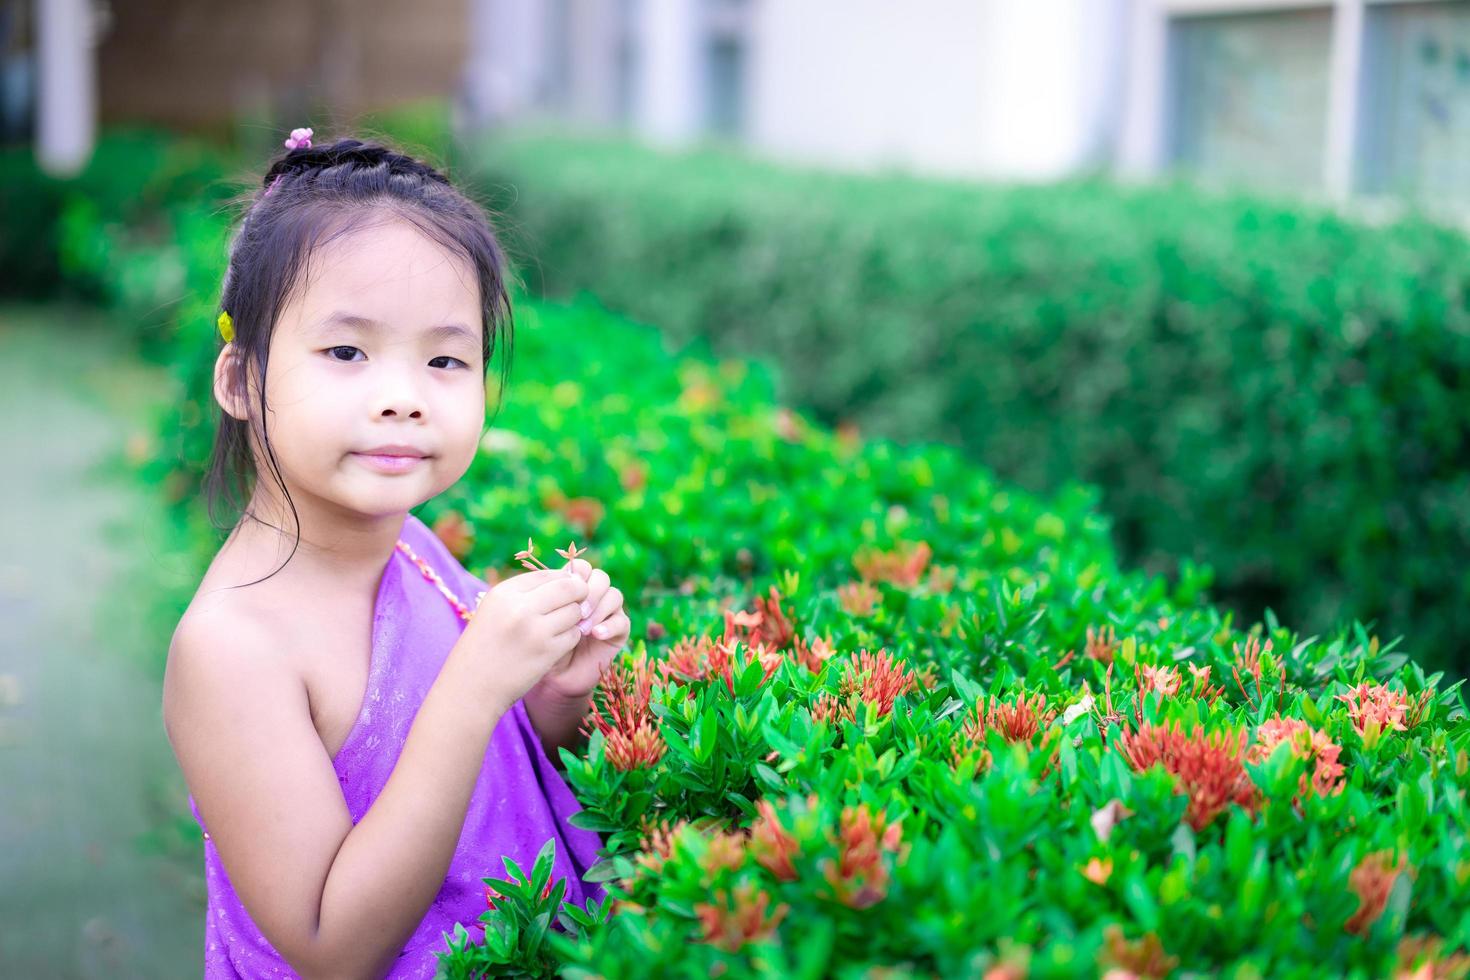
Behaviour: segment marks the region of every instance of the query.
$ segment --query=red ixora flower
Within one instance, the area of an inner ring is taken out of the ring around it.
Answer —
[[[770,800],[764,798],[756,802],[757,816],[750,829],[751,849],[758,863],[769,871],[780,881],[795,881],[798,876],[792,860],[800,851],[798,840],[782,823],[781,816]],[[818,802],[816,794],[809,794],[805,801],[808,810],[815,809]]]
[[[1414,872],[1402,856],[1394,860],[1390,851],[1382,850],[1365,855],[1350,874],[1349,884],[1352,891],[1358,896],[1360,906],[1344,925],[1346,930],[1358,935],[1365,935],[1384,911],[1391,891],[1399,875],[1407,870],[1412,877]]]
[[[1181,688],[1181,678],[1177,669],[1170,666],[1136,665],[1135,668],[1137,684],[1140,694],[1156,691],[1164,698],[1172,698]]]
[[[1170,974],[1179,963],[1179,959],[1166,952],[1157,934],[1151,932],[1133,941],[1127,940],[1121,927],[1113,923],[1104,929],[1105,949],[1099,953],[1101,967],[1111,964],[1116,968],[1103,973],[1104,977],[1163,978]]]
[[[614,768],[623,771],[653,766],[661,759],[667,747],[660,734],[650,707],[654,669],[643,656],[634,660],[618,659],[604,668],[587,717],[604,736],[604,756]],[[591,735],[585,720],[579,730],[585,735]]]
[[[880,648],[875,655],[862,648],[855,657],[850,657],[841,681],[838,695],[823,694],[811,711],[814,719],[833,721],[843,720],[855,721],[855,711],[851,701],[853,695],[872,706],[879,717],[889,714],[897,697],[918,690],[922,681],[929,683],[933,681],[925,671],[914,672],[904,661],[894,659],[886,650]]]
[[[1373,682],[1365,682],[1334,698],[1347,704],[1350,717],[1355,729],[1361,737],[1376,739],[1376,735],[1388,730],[1405,731],[1408,726],[1404,723],[1411,707],[1406,695]],[[1370,736],[1370,727],[1374,734]]]
[[[1120,739],[1120,750],[1135,771],[1143,772],[1158,763],[1177,779],[1176,792],[1189,796],[1185,819],[1195,831],[1200,831],[1232,802],[1253,813],[1259,794],[1243,765],[1245,731],[1233,737],[1222,731],[1207,736],[1199,725],[1186,735],[1175,721],[1171,726],[1143,725],[1137,733],[1124,732]]]
[[[1231,645],[1235,661],[1232,665],[1232,676],[1245,701],[1253,706],[1258,705],[1263,695],[1261,683],[1264,671],[1262,656],[1272,650],[1272,641],[1268,639],[1262,644],[1257,636],[1249,636],[1244,648],[1238,643]],[[1246,676],[1254,681],[1255,696],[1250,693],[1241,673],[1243,667]],[[1284,696],[1286,679],[1284,669],[1280,676],[1280,691]]]
[[[840,606],[849,616],[864,617],[872,615],[881,599],[881,594],[877,588],[867,581],[857,581],[838,586],[837,593]]]
[[[1094,626],[1088,626],[1086,630],[1086,642],[1084,650],[1085,657],[1096,660],[1106,665],[1110,665],[1113,661],[1114,655],[1121,642],[1116,637],[1113,626],[1109,625],[1098,631]]]
[[[433,522],[431,530],[457,559],[464,560],[472,550],[474,539],[474,529],[462,514],[456,511],[447,511]]]
[[[833,842],[840,849],[837,861],[827,860],[823,862],[824,877],[831,890],[830,897],[847,906],[856,909],[867,908],[886,897],[890,878],[885,855],[894,854],[899,862],[905,860],[910,845],[901,845],[901,821],[889,822],[882,813],[873,814],[865,803],[855,807],[845,807],[841,813],[839,835]]]
[[[790,911],[790,906],[784,902],[768,913],[771,897],[767,892],[757,890],[755,882],[747,880],[739,883],[732,890],[720,889],[714,893],[715,902],[695,904],[694,910],[702,926],[702,941],[729,952],[737,951],[749,942],[767,940]]]
[[[757,596],[753,599],[757,609],[750,612],[737,612],[726,610],[723,642],[730,645],[738,641],[753,646],[763,644],[776,650],[788,648],[796,632],[795,626],[781,606],[782,599],[776,586],[770,585],[767,596]]]
[[[853,557],[853,565],[864,582],[885,581],[904,588],[910,588],[917,585],[932,556],[932,549],[926,541],[914,543],[902,543],[892,551],[883,551],[872,548],[861,548]]]
[[[960,731],[960,738],[953,747],[952,764],[956,770],[963,768],[967,758],[973,759],[974,770],[977,775],[988,768],[991,761],[990,751],[984,747],[986,733],[991,730],[998,731],[1007,742],[1033,744],[1034,738],[1056,717],[1056,709],[1046,709],[1046,695],[1038,694],[1029,698],[1023,694],[1011,701],[980,698],[965,719]]]
[[[1281,718],[1279,715],[1264,722],[1257,728],[1256,739],[1246,756],[1248,762],[1258,764],[1266,760],[1281,742],[1290,741],[1294,754],[1313,762],[1311,773],[1303,773],[1300,780],[1300,793],[1296,800],[1313,792],[1320,796],[1332,795],[1341,791],[1344,768],[1338,760],[1342,749],[1324,733],[1312,727],[1303,720],[1294,718]]]

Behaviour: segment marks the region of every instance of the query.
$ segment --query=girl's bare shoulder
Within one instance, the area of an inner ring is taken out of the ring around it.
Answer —
[[[218,560],[210,567],[179,620],[170,641],[164,680],[164,709],[166,717],[171,711],[189,710],[192,699],[181,693],[188,688],[181,682],[212,678],[214,684],[257,683],[292,688],[302,685],[301,673],[291,650],[300,644],[291,625],[297,620],[288,607],[292,598],[269,581],[240,588],[231,586],[252,581]]]

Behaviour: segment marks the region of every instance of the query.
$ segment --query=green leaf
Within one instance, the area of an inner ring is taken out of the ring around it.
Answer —
[[[567,821],[571,826],[600,833],[610,833],[622,829],[621,825],[613,822],[605,816],[594,811],[584,809],[572,814]]]
[[[634,869],[634,863],[622,855],[609,858],[605,857],[600,859],[590,867],[584,875],[582,880],[591,883],[602,882],[621,878],[630,877]]]

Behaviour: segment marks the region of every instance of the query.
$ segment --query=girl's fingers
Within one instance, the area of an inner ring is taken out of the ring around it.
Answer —
[[[570,568],[572,573],[581,577],[586,581],[593,570],[593,566],[584,559],[577,558],[567,564],[562,568]]]
[[[630,632],[630,621],[620,606],[617,611],[592,629],[592,635],[600,639],[604,639],[612,636],[625,635]]]
[[[609,587],[601,593],[594,606],[591,615],[584,617],[589,627],[594,627],[601,623],[622,607],[623,597],[619,590]],[[587,601],[592,601],[593,597],[590,593]]]
[[[588,593],[580,608],[583,621],[589,627],[597,622],[600,615],[595,613],[605,596],[609,591],[609,577],[605,572],[599,569],[593,569],[588,578]]]

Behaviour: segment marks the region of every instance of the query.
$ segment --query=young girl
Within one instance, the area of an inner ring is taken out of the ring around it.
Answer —
[[[485,424],[485,376],[498,326],[509,344],[511,324],[503,255],[484,213],[433,168],[381,145],[348,139],[313,147],[310,130],[296,130],[268,171],[232,242],[218,320],[225,343],[215,365],[214,396],[222,410],[209,479],[211,514],[229,490],[242,514],[211,564],[171,640],[163,692],[164,720],[204,838],[208,894],[205,977],[431,977],[456,923],[475,926],[488,898],[481,879],[505,877],[504,856],[528,869],[549,837],[556,840],[555,878],[579,907],[604,893],[581,879],[602,841],[566,821],[579,808],[553,761],[556,747],[573,744],[601,668],[626,642],[630,628],[619,591],[575,552],[566,567],[516,575],[492,588],[467,572],[410,510],[454,484],[470,466]]]

